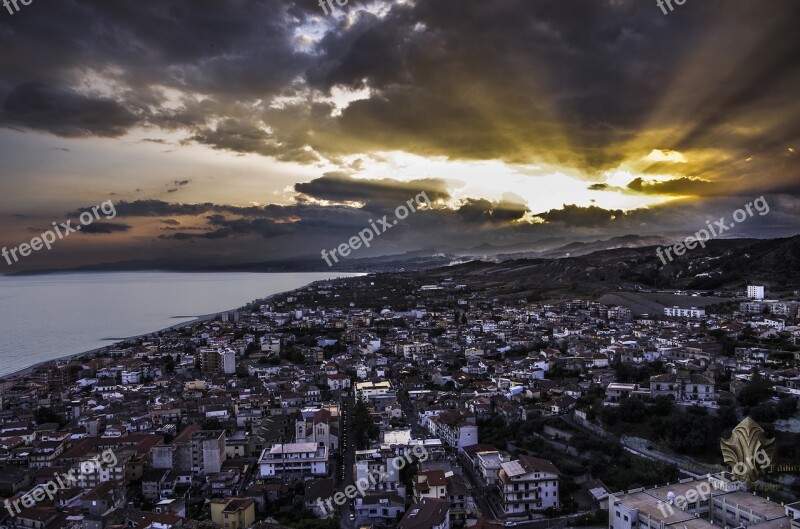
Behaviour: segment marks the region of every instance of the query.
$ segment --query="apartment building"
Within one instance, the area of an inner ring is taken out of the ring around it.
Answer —
[[[367,401],[372,397],[378,397],[385,396],[390,392],[394,392],[390,381],[380,381],[378,382],[368,381],[364,382],[356,383],[355,389],[356,397],[363,401]]]
[[[475,416],[472,413],[460,411],[439,411],[430,415],[426,415],[423,420],[423,426],[427,427],[430,433],[452,447],[462,448],[473,445],[478,444],[478,429]]]
[[[474,459],[474,466],[477,474],[486,485],[495,485],[499,479],[498,474],[504,461],[502,454],[498,451],[483,451],[477,453]]]
[[[724,472],[701,479],[688,478],[677,483],[651,489],[639,488],[623,492],[609,494],[609,529],[713,529],[725,527],[729,529],[788,529],[793,526],[797,503],[785,506],[745,491],[730,473]]]
[[[356,522],[360,524],[370,524],[374,526],[389,527],[395,523],[399,515],[403,514],[405,510],[405,501],[399,495],[389,492],[370,494],[363,497],[357,497],[354,505]]]
[[[191,464],[191,470],[202,475],[218,473],[226,459],[226,435],[224,430],[205,430],[194,432],[191,436],[190,440]]]
[[[279,479],[284,477],[288,478],[301,479],[316,477],[324,477],[328,471],[328,447],[310,443],[292,443],[276,444],[270,448],[263,451],[258,461],[260,477],[268,479]]]
[[[664,307],[664,315],[671,317],[698,318],[704,317],[706,313],[704,309],[699,309],[695,307],[687,308],[682,308],[676,306],[672,307]]]
[[[751,299],[762,300],[765,298],[765,286],[749,285],[747,287],[747,297]]]
[[[559,508],[559,471],[549,460],[522,455],[518,460],[502,463],[498,476],[498,488],[500,492],[503,509],[506,515],[521,515],[550,508]]]

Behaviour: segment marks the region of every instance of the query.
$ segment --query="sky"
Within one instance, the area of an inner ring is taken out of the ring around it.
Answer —
[[[135,2],[119,0],[36,0],[0,11],[0,244],[11,249],[92,207],[110,200],[116,215],[98,218],[81,230],[0,269],[0,273],[131,260],[227,264],[319,255],[322,249],[335,247],[424,191],[432,207],[410,215],[358,253],[358,258],[424,249],[441,252],[484,245],[511,246],[546,240],[595,240],[630,234],[675,237],[688,234],[762,196],[771,208],[727,233],[736,237],[785,237],[800,232],[800,35],[800,3],[795,0],[689,0],[670,11],[649,0],[396,0],[318,4],[318,0],[167,0]]]

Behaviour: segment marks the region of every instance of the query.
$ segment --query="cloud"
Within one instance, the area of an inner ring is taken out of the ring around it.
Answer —
[[[609,210],[595,206],[583,207],[572,205],[564,205],[562,209],[555,209],[536,215],[550,223],[554,223],[561,224],[566,227],[590,227],[594,228],[598,227],[603,228],[619,219],[623,218],[626,214],[621,210]]]
[[[360,202],[370,209],[389,207],[393,208],[404,203],[409,199],[424,191],[431,201],[444,200],[450,200],[447,180],[437,178],[419,179],[406,182],[390,179],[357,179],[340,172],[331,172],[309,182],[295,184],[294,189],[306,197],[338,203]]]
[[[640,178],[636,178],[628,184],[628,189],[641,193],[657,195],[692,195],[699,196],[715,194],[725,194],[728,190],[722,182],[711,182],[701,179],[684,177],[665,181],[657,181],[647,182]]]
[[[67,90],[57,89],[33,83],[18,84],[5,98],[0,119],[0,124],[13,127],[45,131],[63,137],[85,137],[89,136],[110,137],[122,136],[138,119],[122,105],[110,99],[90,97]]]
[[[495,202],[483,199],[468,199],[464,201],[457,211],[458,215],[464,220],[472,223],[479,222],[506,223],[521,219],[529,210],[522,199],[512,194],[507,193],[503,200]]]
[[[80,233],[87,234],[108,234],[120,232],[127,232],[132,228],[131,224],[107,222],[98,221],[93,223],[81,226]]]

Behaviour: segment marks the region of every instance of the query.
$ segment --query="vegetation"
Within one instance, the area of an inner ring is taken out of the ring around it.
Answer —
[[[352,433],[357,449],[365,449],[369,447],[369,440],[378,438],[379,433],[379,427],[375,424],[370,415],[369,409],[363,401],[356,399],[351,421]]]

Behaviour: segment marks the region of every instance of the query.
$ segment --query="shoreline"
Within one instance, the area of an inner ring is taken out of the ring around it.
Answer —
[[[79,357],[88,356],[105,351],[117,344],[131,340],[139,340],[151,335],[170,330],[174,330],[217,319],[224,313],[240,310],[248,304],[238,307],[198,316],[174,316],[170,318],[194,318],[188,321],[181,322],[156,330],[124,338],[102,339],[112,341],[109,345],[99,347],[85,351],[66,355],[37,363],[0,376],[0,384],[4,384],[27,376],[37,369],[52,364],[56,365],[73,360]],[[354,275],[341,276],[336,278],[317,280],[293,289],[280,291],[261,298],[257,298],[248,303],[259,302],[265,303],[277,296],[290,293],[310,286],[322,281],[333,281],[353,277],[359,277],[367,274],[361,273],[348,273]]]
[[[51,364],[67,363],[79,357],[87,356],[106,351],[115,345],[126,341],[142,339],[150,335],[165,331],[177,329],[207,321],[212,321],[223,314],[232,311],[239,310],[239,308],[225,310],[215,313],[197,316],[174,316],[171,318],[182,318],[189,317],[193,320],[178,323],[161,329],[141,334],[123,338],[104,338],[101,340],[108,340],[111,344],[77,353],[69,354],[48,360],[42,361],[27,367],[0,376],[0,382],[6,382],[13,379],[23,378],[39,368]]]

